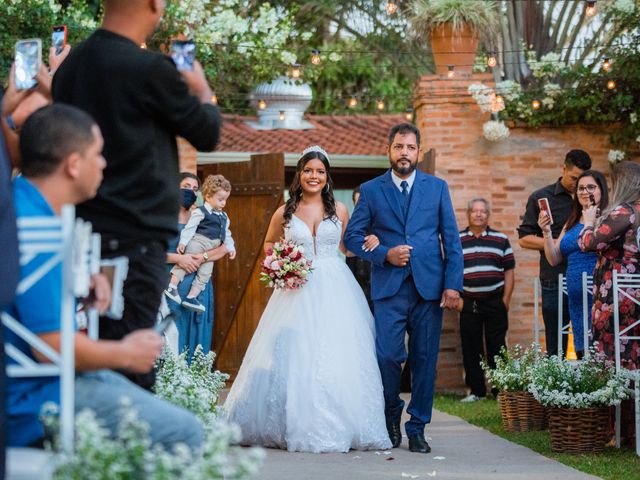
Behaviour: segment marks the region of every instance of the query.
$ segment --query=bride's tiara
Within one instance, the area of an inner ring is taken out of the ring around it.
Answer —
[[[315,152],[320,153],[329,161],[329,156],[325,150],[321,147],[317,145],[307,147],[302,153],[302,157],[311,152]]]

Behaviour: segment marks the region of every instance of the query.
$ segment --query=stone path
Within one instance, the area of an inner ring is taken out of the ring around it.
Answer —
[[[593,479],[598,478],[584,474],[523,447],[510,442],[448,414],[435,411],[433,421],[427,432],[433,451],[426,455],[408,452],[406,437],[401,447],[387,452],[364,452],[352,451],[346,454],[315,454],[293,453],[268,448],[265,462],[257,477],[261,480],[348,480],[409,479],[483,479],[564,480]]]

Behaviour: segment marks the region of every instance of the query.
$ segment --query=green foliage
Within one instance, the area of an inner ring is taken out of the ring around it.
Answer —
[[[446,23],[451,24],[454,31],[462,31],[465,25],[470,26],[473,32],[486,43],[490,45],[494,44],[500,32],[499,13],[496,1],[489,0],[415,0],[412,5],[413,14],[412,23],[417,33],[426,39],[434,29]]]
[[[542,358],[541,348],[537,345],[533,344],[524,350],[518,343],[509,349],[502,347],[500,354],[495,357],[496,368],[492,370],[484,360],[480,363],[490,383],[500,391],[504,391],[519,392],[526,391],[532,379],[536,367]]]

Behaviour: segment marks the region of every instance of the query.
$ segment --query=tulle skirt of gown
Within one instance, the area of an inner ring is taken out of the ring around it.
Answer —
[[[337,256],[316,260],[309,281],[298,291],[275,290],[269,301],[250,344],[239,372],[225,404],[225,411],[229,420],[239,425],[242,432],[242,443],[307,452],[345,452],[351,449],[381,449],[391,447],[385,423],[382,384],[375,353],[375,333],[373,319],[362,291],[342,259]]]

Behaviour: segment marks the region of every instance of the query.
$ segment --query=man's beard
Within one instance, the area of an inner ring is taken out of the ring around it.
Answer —
[[[408,159],[404,158],[400,158],[397,162],[390,161],[392,170],[401,175],[408,175],[412,173],[417,167],[417,162],[413,163]],[[398,164],[400,160],[405,160],[409,162],[409,166],[405,167],[400,167]]]

